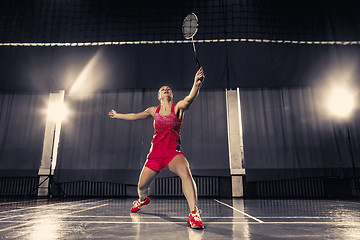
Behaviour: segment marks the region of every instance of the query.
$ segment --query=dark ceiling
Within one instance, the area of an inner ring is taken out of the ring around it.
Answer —
[[[182,41],[181,25],[184,18],[189,12],[195,12],[199,18],[199,29],[195,40],[245,39],[245,42],[229,42],[197,43],[199,58],[207,73],[207,82],[204,87],[213,88],[295,86],[312,84],[314,80],[320,78],[325,70],[337,61],[350,58],[357,61],[360,36],[360,20],[358,4],[354,1],[283,1],[251,0],[169,1],[61,0],[57,1],[37,0],[8,0],[0,2],[0,90],[51,91],[62,89],[70,89],[72,85],[87,68],[88,78],[101,83],[97,85],[98,89],[155,88],[164,81],[169,82],[176,88],[188,88],[194,72],[194,60],[191,44],[153,44],[157,41]],[[59,44],[103,43],[105,42],[128,42],[124,45],[59,47]],[[285,43],[269,43],[268,40],[307,41],[313,44]],[[56,47],[39,46],[44,43],[55,43]],[[147,41],[146,44],[133,45],[133,41]],[[8,43],[20,43],[21,46],[7,46]],[[24,46],[25,43],[36,43],[37,46]],[[328,41],[339,41],[332,45]],[[327,44],[318,44],[324,40]],[[351,45],[347,41],[356,41]]]

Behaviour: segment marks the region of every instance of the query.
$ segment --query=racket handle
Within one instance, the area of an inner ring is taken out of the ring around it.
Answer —
[[[198,60],[197,55],[196,57],[196,65],[198,70],[199,70],[201,66],[199,61]],[[204,76],[199,79],[202,81],[204,80]]]
[[[196,64],[197,70],[199,70],[201,66],[196,56]]]

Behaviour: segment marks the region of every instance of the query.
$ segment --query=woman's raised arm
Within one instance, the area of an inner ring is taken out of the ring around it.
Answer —
[[[188,96],[187,96],[182,100],[177,103],[177,107],[180,109],[184,111],[188,109],[193,101],[194,101],[199,93],[200,89],[204,76],[204,72],[202,67],[201,66],[195,75],[194,82],[194,83],[192,88]]]

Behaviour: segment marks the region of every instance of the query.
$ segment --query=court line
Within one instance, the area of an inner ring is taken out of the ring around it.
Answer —
[[[345,203],[350,203],[358,205],[360,204],[360,202],[350,201],[336,200],[334,200],[334,202]]]
[[[186,224],[186,221],[166,222],[156,222],[152,221],[146,222],[126,221],[122,222],[118,221],[76,221],[70,220],[72,221],[62,220],[63,223],[70,223],[75,224],[73,223],[92,224],[173,224],[182,223]],[[242,224],[247,224],[250,222],[246,221],[242,221],[244,222],[206,222],[206,224],[237,224],[235,223]],[[30,223],[24,223],[14,226],[8,228],[10,229],[19,227],[22,225],[26,225]],[[13,223],[13,221],[4,221],[8,223]],[[251,222],[254,224],[258,224],[259,223]],[[9,229],[4,229],[6,230],[0,230],[0,231],[4,231]]]
[[[26,215],[13,215],[15,216],[11,216],[0,218],[0,222],[4,220],[17,217],[22,217]]]
[[[353,225],[360,226],[360,222],[335,222],[337,221],[329,222],[306,222],[301,221],[303,222],[264,222],[264,224],[310,224],[319,225],[323,224],[334,225],[348,225],[355,226]]]
[[[78,213],[90,210],[101,207],[108,205],[110,204],[102,204],[102,205],[91,207],[84,209],[76,211],[71,212],[66,215],[70,215],[75,213]]]
[[[25,223],[24,223],[9,227],[2,229],[0,229],[0,233],[1,232],[9,230],[16,228],[22,227],[30,224],[34,222],[30,221]],[[71,212],[67,214],[64,215],[70,215],[76,213],[82,212],[90,210],[101,207],[102,207],[110,204],[102,204],[102,205],[91,207],[84,209],[76,211]],[[6,221],[1,221],[4,222],[8,222]]]
[[[319,216],[265,216],[260,218],[275,219],[335,219],[336,217],[328,217],[324,216],[323,217]],[[338,219],[342,219],[341,217],[337,217],[338,218]]]
[[[122,219],[127,218],[131,218],[131,216],[123,216],[119,215],[115,216],[107,215],[109,216],[104,216],[96,215],[98,216],[90,215],[92,216],[86,215],[82,215],[80,216],[75,216],[78,218],[114,218],[114,219],[118,218]],[[205,216],[207,217],[201,216],[202,219],[242,219],[246,217],[236,217],[230,216],[226,217],[222,216],[216,217],[218,216]],[[139,218],[144,219],[156,219],[160,218],[161,219],[163,217],[157,216],[141,216],[140,214]],[[168,216],[165,218],[170,218],[170,219],[174,218],[175,219],[179,219],[183,218],[184,219],[188,219],[188,216]],[[3,219],[0,219],[0,223],[1,221]]]
[[[305,216],[303,217],[262,217],[260,218],[273,219],[295,219],[293,220],[300,219],[307,219],[311,220],[324,219],[334,219],[339,221],[335,221],[333,222],[339,222],[343,219],[342,218],[324,217],[311,217]],[[104,221],[109,218],[114,219],[122,219],[131,218],[131,216],[119,216],[121,215],[113,216],[102,216],[96,215],[98,216],[90,215],[80,215],[78,216],[73,216],[73,218],[80,218],[78,219],[84,218],[89,219],[93,218],[98,219],[105,219]],[[232,216],[224,217],[218,216],[220,217],[212,216],[205,216],[207,217],[202,216],[202,219],[243,219],[246,217],[240,217]],[[15,216],[11,216],[6,218],[2,218],[0,219],[0,223],[3,222],[23,222],[23,220],[7,220],[7,219],[27,216],[25,215],[17,215]],[[156,216],[150,217],[152,216],[140,216],[139,219],[163,219],[160,217]],[[171,219],[186,219],[189,217],[179,216],[169,216],[166,218]],[[66,217],[68,215],[78,212],[82,212],[86,210],[90,210],[90,208],[86,209],[69,213],[62,215],[62,217]],[[52,216],[57,217],[59,217],[59,215],[58,215],[46,215],[50,217]],[[326,222],[328,221],[324,221],[322,222]],[[95,208],[97,207],[92,207]]]
[[[260,223],[264,223],[263,221],[246,213],[231,206],[216,199],[214,199],[215,201],[228,207],[236,211],[241,213],[246,216],[247,216],[252,219]]]
[[[0,229],[0,233],[1,232],[9,230],[20,227],[30,224],[31,223],[25,222],[27,223],[20,224],[13,226],[2,229]]]
[[[152,221],[146,222],[126,221],[122,222],[118,221],[84,221],[64,220],[61,222],[68,223],[73,223],[100,224],[172,224],[183,223],[183,221],[165,222],[156,222]],[[268,225],[273,224],[289,224],[293,225],[300,224],[307,225],[305,224],[318,225],[343,225],[360,226],[359,222],[354,223],[350,222],[295,222],[265,222],[263,223]],[[221,222],[216,221],[212,222],[205,222],[206,226],[208,224],[215,224],[219,225],[224,224],[259,224],[258,222],[240,221],[232,222],[226,221],[228,222]],[[0,229],[0,232],[23,226],[30,224],[31,223],[27,222],[25,223],[24,223],[9,227],[4,229]],[[18,223],[22,221],[20,221],[4,221],[4,223]]]
[[[55,206],[53,205],[57,204],[55,205],[64,204],[68,202],[63,202],[59,203],[56,203],[47,205],[36,206],[32,207],[24,208],[20,209],[16,209],[7,211],[8,212],[16,211],[25,210],[36,208],[46,207]],[[98,203],[104,201],[110,201],[110,199],[105,199],[107,200],[99,200],[86,203],[80,203],[80,201],[85,201],[87,200],[82,200],[76,201],[76,204],[74,204],[66,206],[67,207],[73,207],[81,204],[85,204]],[[24,214],[18,215],[3,217],[2,218],[0,217],[0,221],[7,219],[13,218],[27,216],[25,215],[33,214],[31,213],[28,213]],[[4,212],[0,212],[0,214],[1,215],[1,213],[5,213]],[[63,210],[65,210],[64,208]]]
[[[70,202],[58,202],[59,203],[56,203],[44,205],[29,207],[22,208],[5,211],[0,212],[0,216],[1,215],[5,213],[16,212],[30,209],[43,208],[47,208],[52,206],[65,204]],[[68,206],[73,207],[82,204],[88,204],[105,201],[110,201],[110,199],[102,200],[95,201],[82,203],[82,202],[87,201],[89,200],[88,199],[84,200],[74,201],[69,203],[76,203],[74,204],[65,205]]]
[[[264,216],[258,218],[277,219],[337,219],[333,217],[329,217],[323,216],[325,217],[315,216]],[[128,215],[119,215],[113,216],[109,215],[105,216],[99,215],[96,216],[92,215],[80,215],[82,216],[77,216],[75,217],[82,218],[119,218],[123,219],[124,218],[129,218],[132,216]],[[235,216],[201,216],[202,219],[241,219],[245,217]],[[139,215],[139,218],[143,219],[162,218],[159,216],[145,216]],[[177,219],[182,218],[186,219],[189,217],[185,216],[167,216],[167,218],[172,218]],[[338,219],[343,219],[340,217],[338,217]],[[1,218],[0,221],[2,220]]]
[[[28,203],[37,202],[48,201],[45,199],[41,200],[32,200],[18,201],[8,202],[0,203],[0,206],[4,206],[12,204],[17,204]]]
[[[335,219],[337,218],[331,217],[311,217],[307,216],[301,217],[288,217],[284,216],[282,217],[261,217],[259,218],[276,219]],[[83,215],[79,216],[75,216],[78,218],[115,218],[113,219],[119,218],[121,219],[126,218],[130,218],[130,216],[119,216],[121,215],[113,216],[96,216]],[[243,217],[229,216],[201,216],[202,219],[241,219],[245,218],[245,216]],[[139,218],[144,219],[155,219],[160,218],[162,217],[156,216],[139,216]],[[177,219],[188,219],[188,217],[184,216],[167,216],[167,218],[172,219],[172,218]],[[337,219],[341,219],[343,218],[338,217]],[[2,220],[1,218],[0,221]]]
[[[127,222],[107,221],[65,221],[67,220],[61,222],[65,223],[69,223],[73,224],[77,223],[86,224],[175,224],[182,223],[186,224],[186,221],[166,222],[156,222],[152,221],[146,222],[126,221]],[[243,222],[206,222],[206,224],[249,224],[248,220]],[[24,223],[6,228],[4,229],[0,229],[0,232],[23,226],[30,224],[30,223],[26,222],[28,223]],[[4,222],[13,223],[12,221],[11,221],[6,221]],[[258,224],[259,223],[251,222],[254,224]]]
[[[75,216],[71,217],[80,220],[71,220],[74,221],[83,221],[79,219],[91,219],[91,218],[95,219],[94,222],[97,219],[103,219],[102,221],[106,222],[108,218],[113,219],[128,219],[131,217],[127,216],[88,216],[82,215],[80,216]],[[312,221],[310,220],[322,219],[326,220],[330,219],[334,219],[331,217],[260,217],[262,218],[271,219],[284,219],[289,220],[293,219],[294,221],[298,219],[309,219],[309,221],[301,221],[304,222],[311,223]],[[0,223],[13,222],[17,223],[18,222],[24,222],[24,220],[11,220],[11,218],[22,217],[26,215],[21,215],[19,216],[14,216],[0,219]],[[226,220],[227,219],[243,219],[246,217],[202,217],[203,220],[222,219]],[[138,217],[143,220],[157,219],[161,219],[161,217]],[[186,219],[189,217],[178,216],[180,217],[166,217],[169,219]],[[332,222],[338,222],[342,223],[341,218],[336,219]],[[73,214],[74,213],[70,213],[62,215],[62,217],[66,217],[71,214]],[[59,217],[59,215],[58,215],[46,215],[50,217],[52,216],[57,217]],[[286,223],[288,221],[281,221]],[[63,220],[66,221],[72,221],[70,220]],[[327,221],[321,221],[324,222],[329,222]],[[271,223],[269,222],[263,222],[266,223]]]

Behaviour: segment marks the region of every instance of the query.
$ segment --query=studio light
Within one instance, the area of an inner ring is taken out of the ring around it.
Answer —
[[[335,116],[342,118],[346,118],[350,116],[355,106],[355,98],[354,94],[350,89],[345,86],[336,86],[338,87],[333,87],[329,92],[328,98],[327,101],[327,107],[330,113]]]
[[[53,101],[55,102],[50,102],[48,107],[47,114],[49,120],[52,121],[57,122],[61,122],[66,119],[66,118],[68,114],[68,110],[64,102],[60,101]]]

